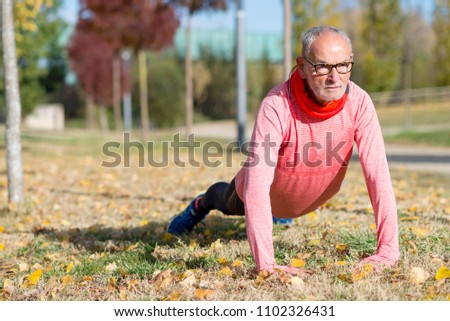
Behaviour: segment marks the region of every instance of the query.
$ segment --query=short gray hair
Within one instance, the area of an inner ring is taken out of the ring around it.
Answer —
[[[347,34],[342,30],[338,28],[330,26],[318,26],[307,30],[303,33],[302,38],[302,56],[307,57],[310,52],[310,48],[312,44],[319,35],[326,33],[335,33],[343,37],[348,43],[352,52],[352,46],[351,41]]]

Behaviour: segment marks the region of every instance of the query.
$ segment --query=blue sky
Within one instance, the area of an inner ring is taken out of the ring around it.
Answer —
[[[282,24],[282,0],[244,0],[244,8],[246,11],[246,27],[252,31],[281,32],[283,27]],[[195,15],[193,19],[193,26],[198,28],[219,29],[233,29],[235,22],[235,5],[225,13],[216,13],[208,12]],[[65,17],[67,21],[75,22],[78,8],[78,0],[64,0],[61,14]]]
[[[283,0],[242,0],[246,14],[246,27],[248,31],[261,32],[282,32],[283,28]],[[223,13],[206,12],[195,15],[192,22],[195,28],[210,29],[233,29],[235,24],[235,4],[227,12]],[[428,20],[431,16],[434,2],[434,0],[402,0],[403,6],[409,6],[410,9],[420,9],[423,14]],[[77,13],[78,4],[78,0],[63,0],[63,7],[62,14],[69,22],[75,22]],[[349,4],[356,3],[358,0],[343,0],[340,2]]]

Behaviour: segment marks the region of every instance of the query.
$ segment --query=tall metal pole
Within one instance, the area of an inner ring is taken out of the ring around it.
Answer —
[[[245,41],[245,13],[243,7],[243,0],[237,0],[236,30],[236,37],[237,73],[237,113],[238,135],[239,148],[244,144],[246,138],[245,133],[247,110],[247,89],[246,66]]]
[[[132,104],[131,95],[130,91],[126,91],[128,92],[125,92],[122,99],[123,99],[123,104],[124,124],[124,128],[126,132],[131,132],[132,128]],[[131,55],[129,51],[125,51],[123,52],[122,53],[122,58],[124,62],[124,67],[128,70],[127,74],[129,74],[130,63]]]

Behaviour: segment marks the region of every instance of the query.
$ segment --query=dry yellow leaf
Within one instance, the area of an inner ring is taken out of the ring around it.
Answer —
[[[72,271],[74,264],[72,260],[66,268],[66,273],[70,273]]]
[[[32,273],[27,277],[25,286],[32,286],[36,285],[40,278],[41,278],[42,274],[42,270],[40,268]]]
[[[217,239],[216,241],[211,244],[210,249],[212,251],[217,250],[215,249],[219,249],[223,247],[223,244],[221,243],[221,239]]]
[[[231,236],[235,234],[235,231],[234,231],[230,229],[224,234],[227,236]]]
[[[3,251],[5,247],[6,246],[2,243],[0,243],[0,251]]]
[[[29,270],[29,267],[27,263],[19,263],[19,270],[20,272],[24,272]]]
[[[408,278],[409,282],[416,285],[424,283],[429,277],[430,275],[428,272],[419,267],[413,267],[409,272]]]
[[[111,272],[112,272],[118,269],[118,268],[115,262],[111,262],[113,263],[108,264],[105,268],[106,271]]]
[[[427,237],[425,236],[429,235],[430,231],[424,228],[415,227],[411,227],[411,229],[412,233],[418,237]]]
[[[208,296],[213,294],[214,292],[213,290],[205,289],[196,289],[195,293],[195,297],[199,299],[204,299]]]
[[[353,281],[357,281],[362,279],[369,275],[374,271],[374,267],[372,264],[368,263],[369,264],[364,264],[362,267],[362,269],[358,269],[358,270],[352,273],[352,277]]]
[[[346,251],[347,247],[345,244],[337,243],[336,245],[336,249],[340,252],[342,252]]]
[[[290,266],[295,267],[304,267],[306,263],[304,260],[300,259],[292,258],[290,261]]]
[[[168,241],[170,241],[173,237],[173,235],[169,233],[165,233],[164,238],[163,236],[163,240],[167,242]]]
[[[176,291],[172,293],[169,298],[170,301],[179,301],[181,297],[182,294],[184,294],[180,291]]]
[[[224,258],[219,258],[218,257],[217,262],[222,265],[224,264],[227,264],[228,262],[228,260]]]
[[[233,273],[231,269],[227,266],[225,267],[224,267],[218,272],[218,276],[224,276],[231,277]]]
[[[126,250],[127,251],[131,251],[135,249],[139,246],[139,242],[136,243],[127,247]]]
[[[61,278],[61,283],[64,284],[69,284],[72,280],[71,276],[69,275],[67,275]]]
[[[232,264],[233,267],[241,267],[243,266],[243,262],[238,259],[236,259]]]
[[[438,271],[435,276],[436,280],[440,280],[450,278],[450,268],[449,270],[446,266],[442,266]]]
[[[127,301],[129,299],[128,295],[128,291],[127,293],[126,289],[122,288],[120,288],[119,292],[119,296],[121,300]]]
[[[180,286],[181,285],[186,288],[192,287],[197,281],[195,276],[193,274],[184,278],[183,281],[180,282]]]
[[[341,266],[346,265],[349,263],[345,261],[338,261],[334,263],[336,264],[335,265]]]
[[[337,277],[342,280],[349,283],[354,283],[354,280],[352,276],[350,275],[338,274],[338,276]]]
[[[8,293],[13,293],[14,291],[14,286],[12,281],[8,279],[4,279],[3,284],[3,290]]]
[[[0,233],[3,233],[5,229],[4,228],[3,226],[0,226]]]
[[[144,219],[144,220],[141,221],[139,225],[142,227],[148,225],[148,221]]]
[[[227,286],[226,285],[223,281],[215,280],[213,283],[216,289],[223,289]]]
[[[318,245],[320,244],[320,240],[319,239],[315,239],[310,241],[307,243],[307,246],[313,246]]]
[[[308,216],[308,220],[311,222],[317,221],[318,220],[318,216],[316,212],[312,211],[314,212],[309,213]]]

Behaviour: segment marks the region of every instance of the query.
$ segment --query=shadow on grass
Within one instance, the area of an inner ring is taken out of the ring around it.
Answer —
[[[100,225],[95,225],[88,228],[54,229],[44,228],[38,227],[33,231],[36,236],[43,236],[49,240],[56,240],[62,242],[68,242],[74,244],[77,248],[81,248],[90,252],[114,252],[123,250],[127,246],[140,242],[152,248],[158,245],[162,245],[173,248],[178,247],[180,243],[189,244],[191,240],[195,240],[199,246],[208,247],[219,238],[224,243],[246,239],[245,229],[241,225],[243,219],[238,217],[234,218],[217,216],[213,218],[207,218],[205,223],[201,223],[195,228],[193,232],[184,234],[180,236],[167,235],[166,231],[168,222],[151,222],[143,226],[135,227],[127,227],[119,228]]]

